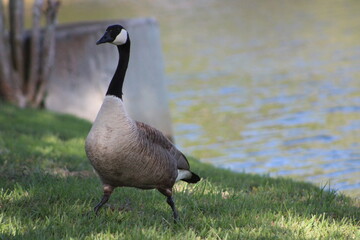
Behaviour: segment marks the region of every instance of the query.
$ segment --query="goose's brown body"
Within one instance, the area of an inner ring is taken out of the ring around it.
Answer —
[[[125,186],[146,189],[158,188],[163,189],[172,188],[178,175],[178,170],[189,170],[189,165],[183,154],[159,131],[143,123],[133,121],[127,114],[125,110],[121,99],[113,96],[106,96],[105,100],[91,129],[86,140],[86,151],[88,158],[104,184],[110,185],[114,187],[120,187]]]

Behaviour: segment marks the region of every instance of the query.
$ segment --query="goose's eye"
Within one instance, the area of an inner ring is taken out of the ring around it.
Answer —
[[[113,29],[112,29],[110,30],[109,31],[109,35],[114,38],[117,36],[117,31]]]

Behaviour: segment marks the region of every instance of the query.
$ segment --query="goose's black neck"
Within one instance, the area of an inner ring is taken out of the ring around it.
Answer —
[[[109,85],[106,95],[110,95],[118,97],[122,100],[122,90],[126,72],[128,66],[130,51],[130,41],[128,38],[128,40],[125,44],[117,46],[119,54],[119,59],[117,68],[115,73]]]

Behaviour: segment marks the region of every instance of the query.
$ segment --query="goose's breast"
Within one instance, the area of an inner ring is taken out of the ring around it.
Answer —
[[[119,131],[110,127],[102,129],[92,129],[87,137],[85,145],[86,153],[90,161],[96,170],[98,171],[102,169],[117,169],[121,168],[127,158],[128,153],[132,147],[131,146],[134,139],[131,133],[124,134],[123,131]]]
[[[129,118],[122,103],[121,99],[111,96],[106,96],[92,127],[87,137],[85,147],[88,158],[98,172],[103,168],[110,168],[109,164],[117,164],[112,166],[115,167],[120,163],[116,163],[115,159],[121,159],[129,147],[136,136],[134,121]]]

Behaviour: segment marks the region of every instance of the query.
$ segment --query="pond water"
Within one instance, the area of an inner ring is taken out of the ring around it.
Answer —
[[[155,16],[160,23],[166,68],[176,142],[184,152],[214,165],[240,172],[268,174],[272,176],[286,176],[339,190],[356,197],[360,197],[360,10],[360,1],[352,0],[345,1],[327,0],[312,1],[302,0],[293,1],[287,0],[229,0],[169,1],[161,0],[145,1],[76,1],[64,0],[60,15],[60,23],[85,20],[115,19],[130,17]]]

